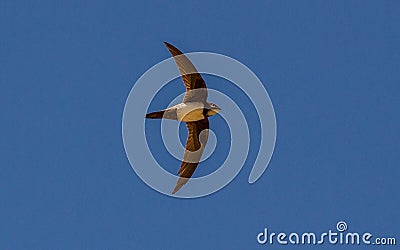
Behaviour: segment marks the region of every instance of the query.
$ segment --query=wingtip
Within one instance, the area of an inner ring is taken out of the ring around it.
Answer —
[[[182,183],[182,178],[180,178],[176,184],[176,185],[173,190],[172,193],[173,194],[174,194],[178,191],[184,186],[186,182],[183,181]]]
[[[165,41],[164,42],[164,43],[168,50],[170,51],[171,55],[175,57],[175,56],[183,54],[183,52],[181,51],[173,45]]]
[[[179,191],[182,186],[176,186],[172,192],[172,194],[174,194],[178,191]]]

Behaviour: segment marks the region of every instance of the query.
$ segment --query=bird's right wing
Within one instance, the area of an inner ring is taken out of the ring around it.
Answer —
[[[195,67],[187,57],[178,49],[172,45],[166,42],[163,42],[173,56],[180,73],[183,81],[186,88],[186,94],[183,100],[184,103],[189,102],[206,102],[208,94],[205,82]]]
[[[180,176],[172,194],[176,193],[183,185],[187,183],[189,179],[193,174],[200,160],[206,144],[208,139],[209,122],[207,118],[201,120],[193,122],[188,122],[186,123],[188,130],[188,136],[186,144],[186,148],[181,166],[178,172]]]

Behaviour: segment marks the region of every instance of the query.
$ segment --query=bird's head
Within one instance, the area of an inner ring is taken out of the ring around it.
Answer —
[[[218,113],[221,109],[215,104],[211,103],[207,103],[207,105],[205,107],[207,110],[206,116],[212,116]]]

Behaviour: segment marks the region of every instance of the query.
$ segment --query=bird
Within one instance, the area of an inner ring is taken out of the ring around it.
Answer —
[[[173,195],[186,184],[197,168],[208,139],[209,122],[208,117],[218,114],[221,109],[215,104],[207,101],[208,93],[205,81],[190,60],[177,48],[168,42],[163,42],[173,57],[177,66],[186,89],[184,98],[182,102],[166,109],[146,114],[144,118],[155,119],[165,119],[176,120],[181,122],[185,122],[188,130],[188,134],[184,154],[181,165],[178,172],[179,178],[172,192]]]

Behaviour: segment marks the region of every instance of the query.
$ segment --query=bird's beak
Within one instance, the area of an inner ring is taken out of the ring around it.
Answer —
[[[212,108],[209,112],[210,112],[210,115],[214,115],[218,113],[220,112],[218,111],[222,110],[218,107],[216,107]]]

